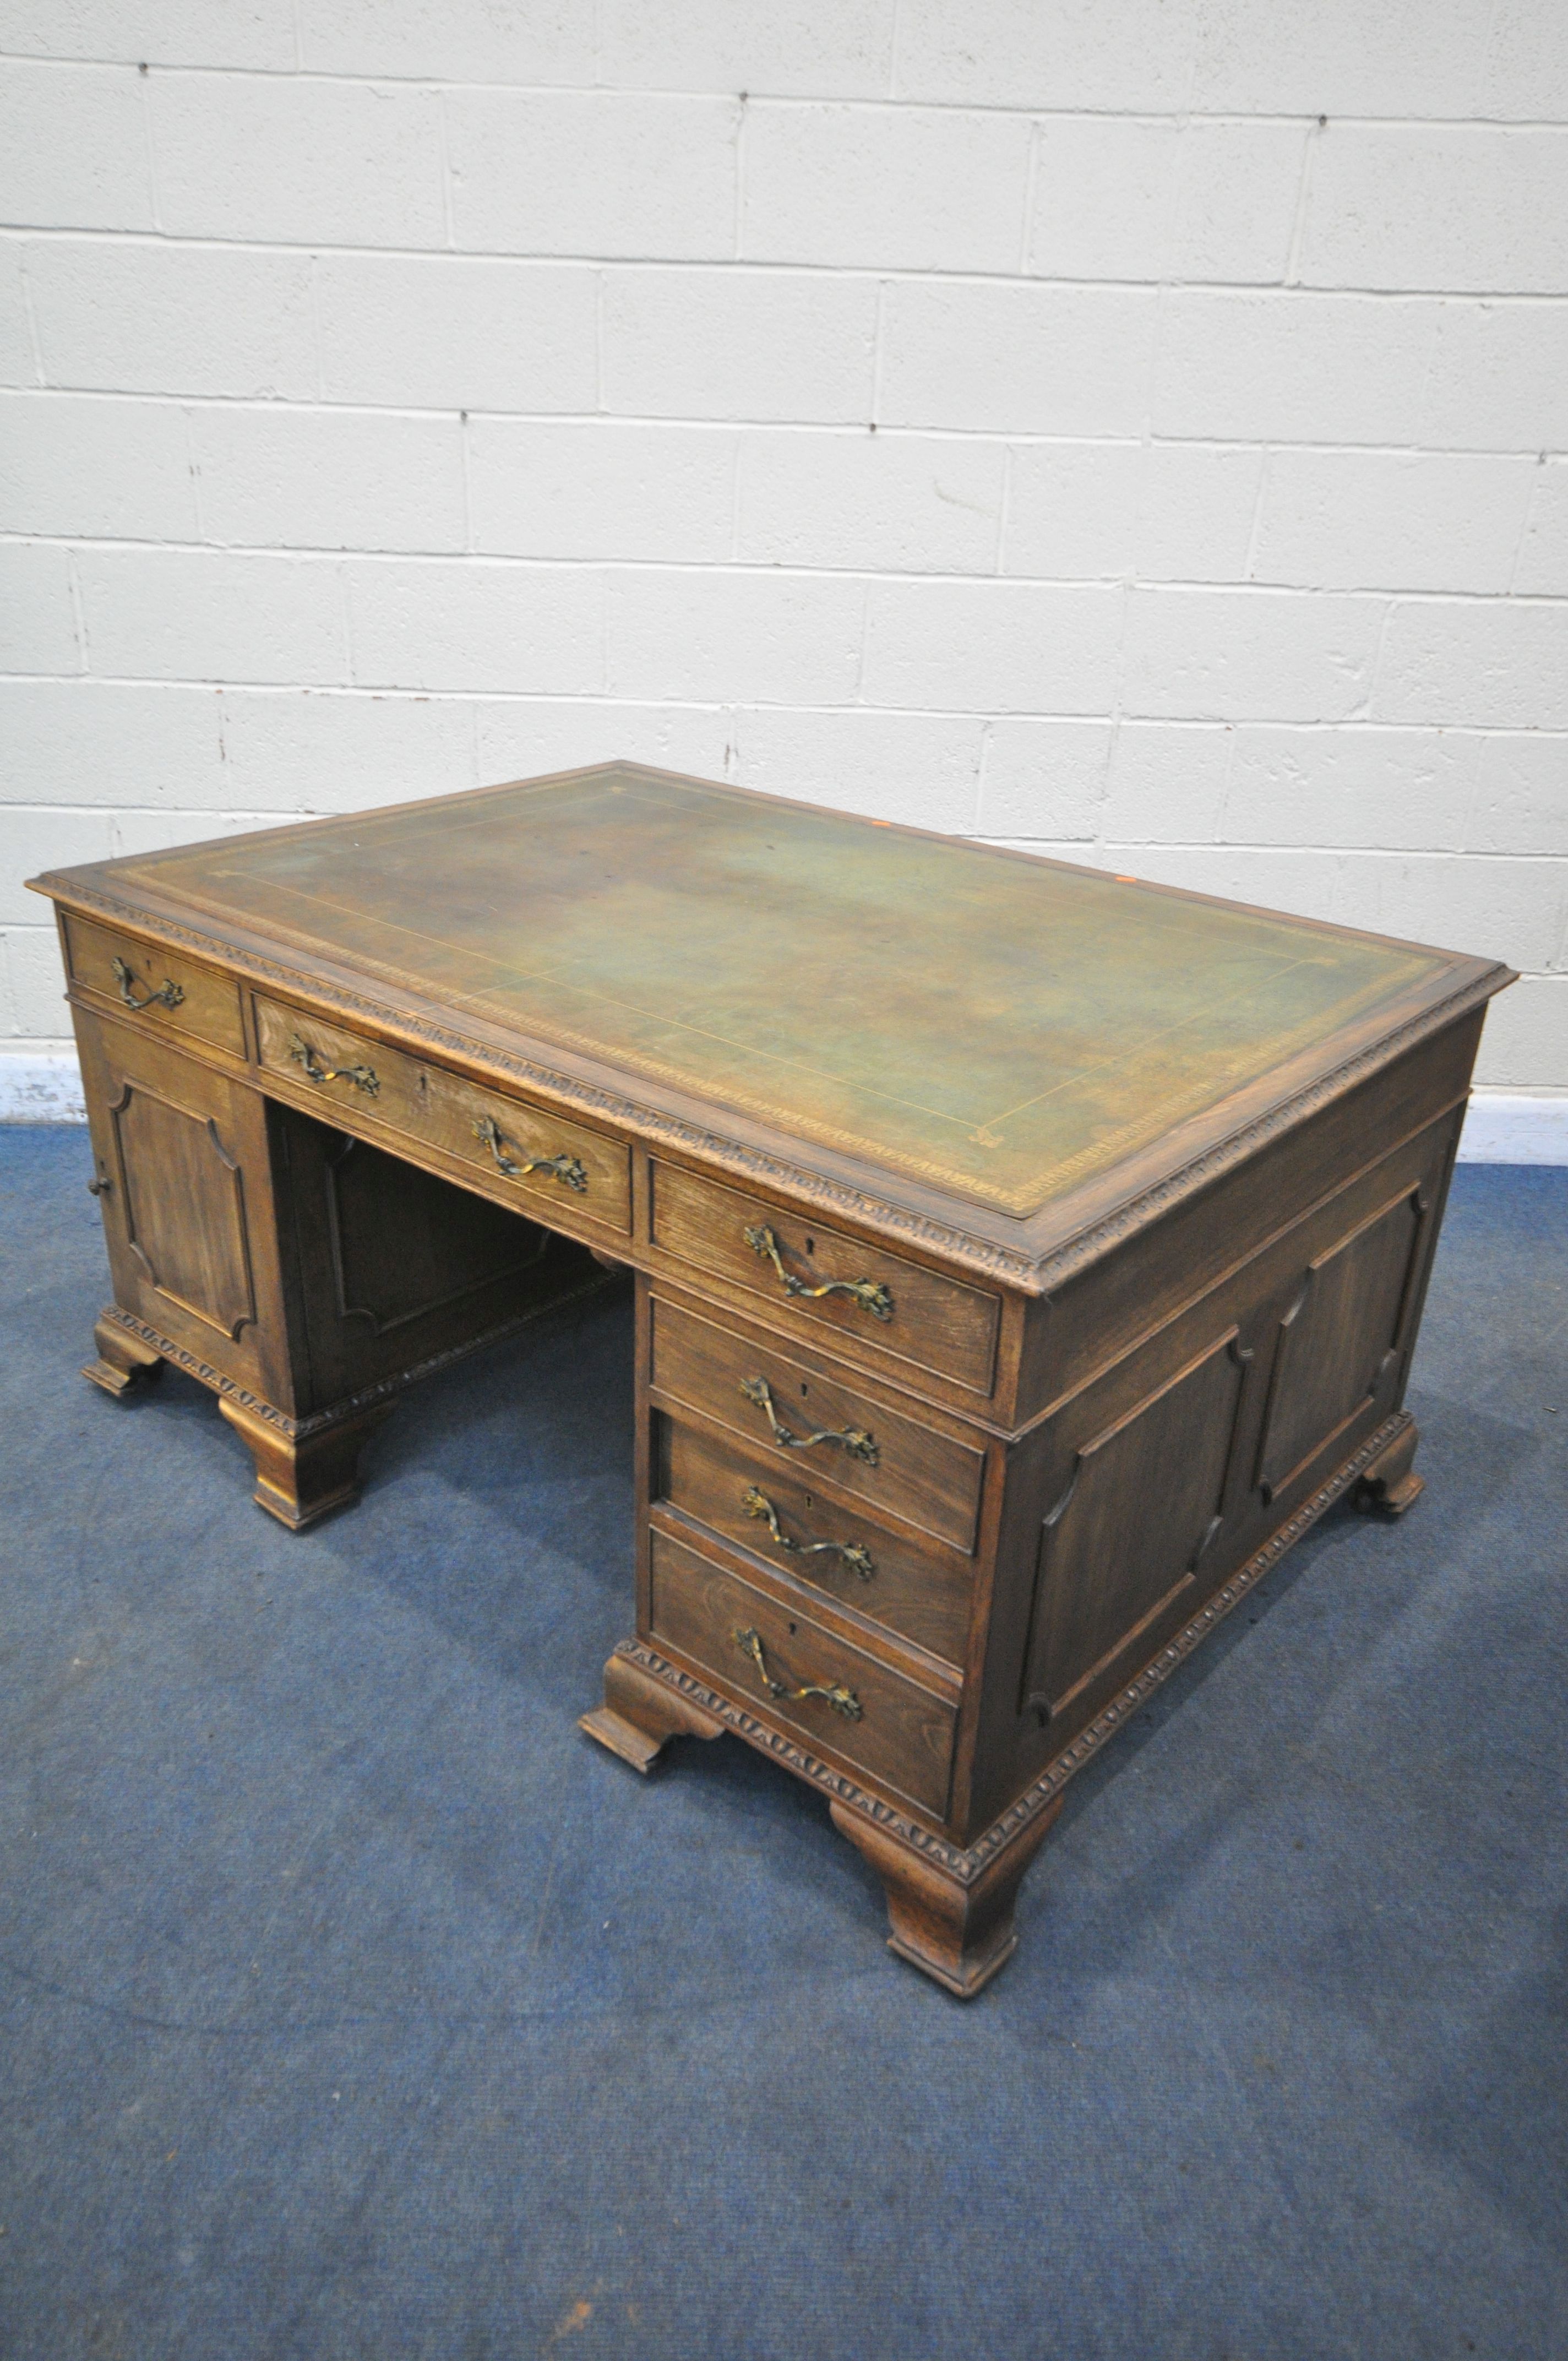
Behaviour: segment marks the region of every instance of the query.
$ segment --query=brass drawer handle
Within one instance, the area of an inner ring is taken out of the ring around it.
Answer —
[[[864,1279],[853,1282],[833,1281],[811,1287],[785,1268],[774,1232],[768,1224],[744,1228],[744,1241],[757,1255],[772,1261],[786,1293],[796,1298],[817,1299],[838,1293],[848,1295],[880,1322],[892,1321],[894,1310],[894,1300],[885,1285]]]
[[[841,1684],[807,1684],[793,1688],[773,1677],[768,1671],[763,1643],[755,1628],[737,1629],[731,1635],[737,1647],[754,1663],[768,1694],[776,1698],[799,1699],[821,1696],[834,1711],[856,1722],[862,1718],[862,1708],[854,1692]]]
[[[125,960],[117,956],[112,960],[111,967],[119,987],[119,997],[127,1007],[138,1011],[160,1005],[173,1008],[182,1004],[185,996],[181,986],[171,979],[166,979],[160,989],[139,999],[135,996],[135,974]]]
[[[799,1543],[783,1531],[775,1507],[758,1488],[751,1486],[741,1494],[741,1503],[749,1517],[765,1522],[777,1547],[788,1553],[802,1554],[829,1554],[838,1555],[862,1580],[870,1581],[876,1573],[875,1564],[868,1550],[861,1543],[846,1544],[835,1542]]]
[[[324,1065],[313,1047],[296,1034],[292,1038],[289,1054],[291,1060],[300,1064],[312,1083],[321,1084],[338,1080],[345,1080],[371,1096],[378,1094],[379,1082],[373,1070],[364,1065],[335,1067]]]
[[[771,1390],[764,1378],[741,1378],[739,1388],[743,1397],[765,1412],[776,1444],[783,1449],[808,1448],[823,1443],[839,1444],[849,1455],[874,1468],[880,1461],[880,1449],[873,1436],[865,1431],[850,1428],[841,1431],[817,1430],[806,1435],[795,1435],[777,1416]]]
[[[580,1192],[587,1191],[587,1170],[580,1161],[563,1153],[553,1157],[533,1157],[518,1163],[505,1154],[506,1138],[492,1118],[487,1115],[476,1120],[473,1126],[474,1135],[489,1148],[498,1170],[509,1177],[520,1177],[540,1170],[548,1172],[565,1186]]]

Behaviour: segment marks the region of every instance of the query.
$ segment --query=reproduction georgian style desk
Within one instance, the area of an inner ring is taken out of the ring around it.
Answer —
[[[57,904],[115,1290],[87,1375],[115,1395],[172,1361],[207,1384],[254,1454],[259,1505],[298,1529],[353,1497],[358,1448],[407,1381],[630,1265],[637,1271],[636,1612],[584,1730],[641,1771],[676,1734],[735,1733],[816,1787],[886,1884],[894,1949],[958,1994],[974,1993],[1011,1952],[1016,1888],[1073,1773],[1341,1494],[1399,1512],[1420,1490],[1403,1393],[1487,997],[1513,979],[1504,966],[620,763],[55,873],[35,882]]]

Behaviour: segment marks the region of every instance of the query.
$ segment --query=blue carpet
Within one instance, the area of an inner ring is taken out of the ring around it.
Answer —
[[[0,2355],[26,2361],[509,2361],[533,2355],[762,2361],[1080,2361],[1560,2356],[1568,2349],[1563,1573],[1568,1478],[1568,1170],[1468,1168],[1458,1174],[1413,1389],[1428,1493],[1399,1526],[1333,1513],[1081,1778],[1023,1892],[1019,1955],[981,2001],[963,2008],[886,1952],[881,1894],[817,1799],[731,1740],[678,1749],[674,1768],[645,1786],[574,1729],[630,1616],[630,1301],[620,1288],[437,1379],[410,1400],[368,1453],[364,1503],[312,1535],[291,1538],[248,1503],[248,1461],[204,1392],[171,1371],[158,1393],[117,1408],[76,1376],[106,1283],[83,1133],[0,1129],[5,1587],[1,1676]]]

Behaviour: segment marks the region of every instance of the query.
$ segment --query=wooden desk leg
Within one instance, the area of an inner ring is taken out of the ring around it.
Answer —
[[[99,1320],[93,1331],[99,1358],[84,1367],[81,1374],[115,1398],[122,1399],[134,1388],[145,1387],[161,1376],[165,1363],[157,1350],[107,1320]]]
[[[256,1470],[255,1501],[291,1530],[300,1531],[356,1499],[360,1488],[357,1466],[360,1446],[389,1416],[396,1403],[391,1394],[338,1422],[303,1432],[291,1421],[287,1427],[223,1393],[218,1408],[251,1450]]]
[[[579,1718],[579,1728],[645,1776],[672,1739],[682,1734],[711,1739],[723,1735],[723,1724],[619,1653],[605,1664],[605,1703]]]
[[[1385,1451],[1364,1473],[1356,1487],[1356,1505],[1365,1510],[1376,1510],[1393,1518],[1405,1514],[1424,1489],[1424,1480],[1413,1472],[1412,1462],[1419,1440],[1418,1428],[1411,1422]]]
[[[858,1848],[884,1882],[891,1928],[888,1947],[959,1998],[971,1999],[992,1980],[1017,1947],[1013,1913],[1023,1876],[1062,1805],[1060,1797],[1033,1818],[968,1884],[853,1807],[835,1801],[829,1806],[838,1829]]]

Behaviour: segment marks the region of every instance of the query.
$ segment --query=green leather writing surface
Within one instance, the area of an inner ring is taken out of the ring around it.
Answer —
[[[1443,955],[939,839],[615,764],[605,769],[117,863],[120,874],[198,909],[493,1020],[639,1076],[1018,1216],[1028,1213],[1358,1019],[1376,1015],[1448,963]]]

